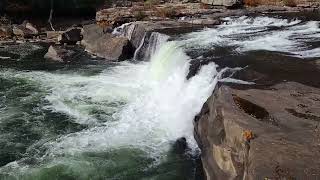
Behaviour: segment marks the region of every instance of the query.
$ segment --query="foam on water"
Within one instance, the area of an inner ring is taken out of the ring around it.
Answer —
[[[319,42],[320,33],[319,22],[315,21],[303,22],[297,19],[290,21],[286,19],[282,19],[267,17],[253,17],[241,16],[243,17],[224,18],[225,23],[214,28],[204,30],[204,31],[191,33],[183,37],[186,44],[185,48],[197,49],[221,47],[227,46],[236,47],[236,52],[244,52],[258,50],[276,51],[280,52],[289,53],[293,56],[297,56],[302,58],[319,57],[318,49],[309,46],[305,43],[312,42]]]
[[[98,127],[64,137],[55,142],[49,144],[50,148],[50,154],[62,153],[73,153],[85,151],[97,151],[123,147],[131,147],[140,148],[153,155],[159,155],[169,148],[170,143],[181,137],[187,137],[189,143],[195,145],[193,138],[193,128],[192,121],[194,117],[200,110],[207,97],[210,95],[217,81],[216,77],[217,73],[214,64],[210,64],[202,68],[198,75],[188,80],[185,78],[189,69],[188,57],[183,52],[181,48],[177,47],[176,42],[167,42],[152,59],[152,63],[146,66],[151,69],[139,81],[148,80],[145,84],[140,87],[140,91],[135,91],[136,96],[132,99],[118,112],[114,114],[114,118],[119,120],[112,123],[108,122],[102,127]],[[149,72],[156,75],[151,77]]]
[[[174,141],[181,137],[186,137],[189,144],[193,149],[197,147],[193,137],[193,118],[200,111],[203,104],[211,94],[218,80],[218,74],[214,63],[204,66],[197,75],[190,79],[186,79],[189,69],[189,58],[184,52],[179,42],[168,42],[161,46],[151,58],[151,62],[135,64],[129,63],[124,63],[106,70],[95,76],[82,76],[78,74],[70,74],[39,72],[21,72],[16,75],[38,82],[49,92],[46,98],[51,104],[45,107],[54,111],[65,113],[75,118],[76,122],[82,124],[94,124],[94,126],[85,130],[60,137],[54,141],[50,141],[41,146],[47,150],[39,161],[72,155],[76,155],[85,152],[100,152],[123,148],[129,148],[140,149],[155,159],[163,159]],[[124,102],[114,107],[111,120],[100,122],[90,114],[90,109],[103,108],[109,108],[111,102]],[[22,172],[27,166],[20,166],[20,162],[14,162],[7,165],[7,168],[19,168]]]
[[[45,106],[46,109],[64,113],[75,118],[75,122],[82,124],[89,124],[96,123],[97,119],[90,112],[94,110],[100,110],[111,113],[117,110],[118,104],[124,103],[134,98],[142,86],[144,82],[141,78],[143,72],[146,71],[144,63],[138,64],[133,64],[125,62],[119,65],[103,71],[100,74],[92,76],[85,76],[74,73],[69,73],[65,74],[61,73],[37,72],[38,71],[24,72],[12,72],[10,71],[6,72],[8,76],[12,76],[24,78],[38,82],[49,92],[45,98],[49,101],[49,105]]]
[[[78,155],[87,152],[105,152],[124,148],[141,150],[153,159],[164,160],[171,144],[180,137],[186,137],[189,145],[193,148],[197,147],[193,137],[193,119],[200,110],[203,104],[211,94],[218,80],[226,82],[248,84],[252,83],[226,77],[221,80],[221,75],[225,69],[218,73],[214,63],[203,66],[197,74],[189,80],[185,79],[189,71],[189,65],[190,57],[186,55],[185,49],[212,48],[219,46],[235,46],[237,51],[242,52],[254,50],[264,50],[286,52],[293,56],[298,56],[303,58],[320,56],[318,48],[307,47],[305,43],[315,41],[320,37],[319,22],[311,22],[303,23],[298,20],[291,21],[280,19],[264,17],[253,18],[244,16],[239,18],[225,18],[226,22],[214,29],[207,29],[182,36],[181,40],[163,43],[163,39],[159,39],[147,49],[152,53],[150,62],[144,62],[136,63],[124,62],[109,68],[96,75],[84,76],[77,73],[39,72],[35,71],[27,72],[6,71],[8,76],[25,78],[38,82],[47,93],[45,98],[49,103],[44,108],[73,117],[76,123],[90,125],[85,130],[58,137],[50,141],[40,144],[41,148],[45,149],[45,153],[38,156],[40,161],[44,164],[59,159],[72,156],[78,157]],[[28,170],[28,166],[23,166],[21,162],[12,162],[5,167],[23,171]],[[102,110],[106,116],[100,119],[93,115],[95,110]],[[128,33],[123,33],[130,37],[130,27]],[[168,40],[166,36],[157,36],[162,38]]]

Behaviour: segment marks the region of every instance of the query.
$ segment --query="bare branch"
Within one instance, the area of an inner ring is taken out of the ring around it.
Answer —
[[[52,24],[52,18],[54,10],[53,9],[53,0],[51,0],[51,6],[50,13],[49,17],[48,22],[50,25],[52,30],[55,31],[55,30]]]

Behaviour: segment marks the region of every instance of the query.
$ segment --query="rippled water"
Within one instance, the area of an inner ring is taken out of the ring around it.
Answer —
[[[20,48],[4,50],[10,53],[11,63],[0,70],[0,179],[191,179],[198,179],[195,170],[196,163],[194,158],[198,150],[193,137],[193,119],[214,88],[224,69],[218,72],[216,64],[212,63],[202,66],[196,75],[187,80],[191,59],[202,58],[210,52],[210,57],[227,55],[220,52],[220,48],[231,49],[230,53],[243,54],[253,51],[262,50],[282,53],[284,57],[298,57],[302,60],[319,56],[320,29],[317,21],[304,22],[298,19],[290,20],[266,17],[244,17],[225,18],[225,23],[214,28],[179,36],[175,41],[165,42],[149,47],[153,50],[150,60],[145,62],[125,62],[113,64],[84,64],[73,67],[64,67],[57,70],[29,70],[29,65],[16,68],[15,64],[24,61],[31,62],[34,55],[29,56],[27,51]],[[173,149],[174,142],[180,137],[186,137],[190,148],[186,154],[177,154]],[[223,81],[239,83],[250,83],[228,77]],[[39,69],[48,69],[42,63]],[[24,55],[19,57],[13,54]],[[233,71],[241,69],[236,67]]]

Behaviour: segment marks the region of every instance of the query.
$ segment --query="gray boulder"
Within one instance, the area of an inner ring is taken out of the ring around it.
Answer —
[[[93,54],[111,61],[120,61],[130,59],[133,57],[135,49],[132,45],[130,41],[125,37],[118,37],[113,35],[109,33],[104,33],[102,28],[99,26],[95,24],[90,24],[92,25],[88,25],[84,26],[83,39],[81,43],[85,48],[86,51]]]
[[[65,43],[69,45],[74,45],[78,42],[80,42],[83,38],[83,34],[82,36],[83,30],[81,27],[73,27],[68,29],[67,30],[60,35],[59,34],[58,40],[61,44],[65,44]]]
[[[47,53],[45,54],[44,58],[55,61],[59,62],[63,62],[75,55],[75,52],[71,50],[64,49],[63,47],[57,46],[50,46]]]

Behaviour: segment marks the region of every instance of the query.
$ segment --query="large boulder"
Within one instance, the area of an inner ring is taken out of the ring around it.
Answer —
[[[244,2],[241,0],[201,0],[202,3],[211,5],[216,6],[223,6],[230,7],[240,5]]]
[[[84,30],[83,37],[84,37],[81,43],[84,47],[85,45],[85,50],[100,57],[104,58],[111,61],[120,61],[129,59],[133,57],[135,49],[132,45],[130,41],[125,37],[120,36],[120,37],[115,36],[109,33],[104,33],[103,29],[99,26],[95,24],[90,24],[92,25],[88,25],[84,26]]]
[[[53,61],[62,62],[66,61],[71,58],[75,55],[75,52],[71,50],[64,49],[63,47],[59,46],[50,46],[47,53],[45,54],[44,58],[48,59]]]
[[[201,157],[207,180],[226,179],[234,180],[281,179],[320,179],[320,173],[320,90],[316,88],[307,86],[293,82],[286,82],[271,87],[267,89],[251,89],[245,90],[233,89],[223,85],[217,88],[204,105],[200,113],[195,119],[195,137],[202,151]]]
[[[83,34],[82,36],[83,30],[81,27],[73,27],[68,29],[67,30],[60,35],[59,34],[58,40],[61,44],[65,44],[65,43],[69,45],[74,45],[78,42],[80,42],[83,38]]]
[[[32,30],[26,28],[25,26],[21,25],[13,25],[13,33],[15,36],[27,38],[33,37],[35,35],[32,31]]]

